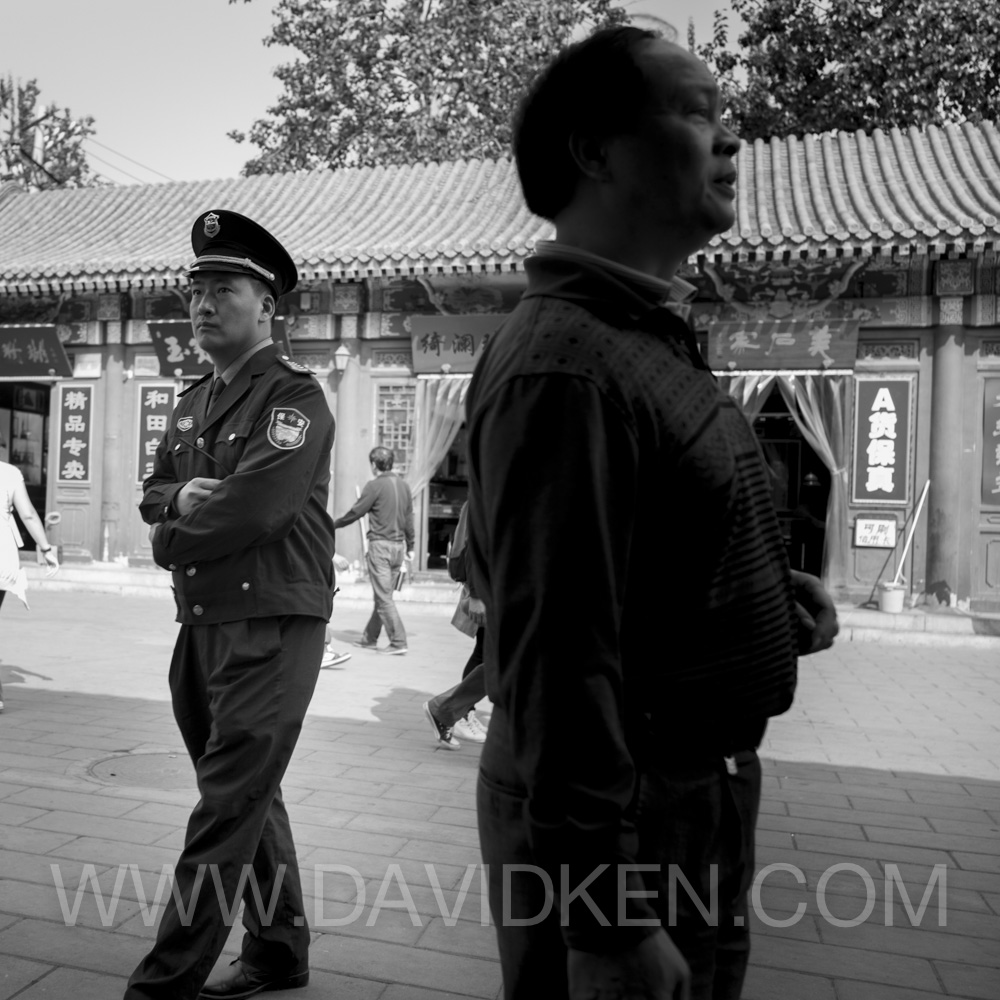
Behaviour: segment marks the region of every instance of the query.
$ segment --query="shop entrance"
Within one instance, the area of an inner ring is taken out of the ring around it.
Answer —
[[[468,477],[466,459],[466,440],[465,427],[463,423],[444,458],[436,470],[429,484],[427,543],[427,570],[446,570],[448,554],[461,509],[468,496]]]
[[[50,389],[48,385],[26,382],[0,382],[0,461],[8,462],[18,468],[23,475],[28,496],[40,517],[44,518],[47,480]],[[15,517],[27,551],[35,550],[35,542],[25,530],[15,510]]]
[[[830,474],[820,457],[803,436],[790,412],[782,394],[775,388],[769,394],[752,424],[761,445],[771,474],[772,496],[777,512],[791,568],[822,576],[827,510],[830,493]]]

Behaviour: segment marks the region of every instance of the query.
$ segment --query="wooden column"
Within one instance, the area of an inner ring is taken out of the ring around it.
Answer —
[[[101,520],[100,537],[96,551],[98,558],[103,561],[111,561],[125,553],[127,546],[127,531],[122,522],[122,504],[131,501],[131,490],[123,478],[124,459],[122,433],[127,424],[125,417],[125,347],[121,342],[107,346],[104,375],[103,464],[101,475]]]
[[[358,415],[360,411],[361,368],[358,349],[359,340],[342,340],[352,353],[344,371],[333,374],[336,384],[335,418],[337,426],[334,453],[332,494],[334,518],[343,514],[352,507],[356,499],[355,488],[361,443],[358,432]],[[355,523],[337,532],[337,551],[352,562],[363,559],[359,530]]]
[[[960,521],[966,506],[962,502],[962,444],[964,327],[960,325],[941,325],[935,330],[934,339],[929,463],[930,487],[927,504],[927,563],[926,590],[931,593],[945,584],[956,594],[960,583]]]

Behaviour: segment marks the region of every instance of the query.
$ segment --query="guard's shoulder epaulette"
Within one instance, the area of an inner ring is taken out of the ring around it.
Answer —
[[[213,369],[193,383],[177,394],[179,398],[185,396],[214,375],[214,369]]]
[[[280,354],[275,356],[278,361],[291,371],[298,374],[306,374],[311,375],[315,374],[311,369],[306,366],[301,364],[286,354]]]

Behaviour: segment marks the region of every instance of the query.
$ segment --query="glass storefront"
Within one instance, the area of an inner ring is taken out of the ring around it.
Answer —
[[[31,383],[8,383],[0,383],[0,459],[17,467],[23,475],[29,498],[40,516],[44,518],[46,498],[50,386]],[[26,549],[31,550],[36,545],[26,531],[21,530]]]

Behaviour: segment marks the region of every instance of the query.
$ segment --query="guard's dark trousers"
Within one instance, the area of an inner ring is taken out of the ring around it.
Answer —
[[[185,845],[175,870],[175,891],[166,905],[155,945],[131,976],[124,1000],[195,1000],[224,947],[242,892],[245,932],[241,956],[257,969],[288,971],[307,961],[309,934],[290,824],[280,793],[280,783],[293,752],[318,676],[326,622],[316,617],[286,616],[254,619],[211,625],[181,625],[170,669],[170,685],[175,717],[195,767],[200,799],[189,820]]]

